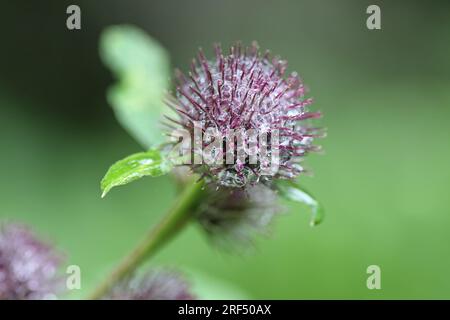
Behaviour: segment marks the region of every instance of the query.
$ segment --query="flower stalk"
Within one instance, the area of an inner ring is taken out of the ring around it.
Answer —
[[[193,182],[187,186],[179,196],[173,207],[167,213],[163,218],[123,260],[101,284],[94,291],[89,298],[93,300],[102,298],[114,285],[137,269],[141,264],[155,254],[157,250],[169,241],[185,226],[192,216],[193,211],[199,203],[199,199],[203,190],[203,182]]]

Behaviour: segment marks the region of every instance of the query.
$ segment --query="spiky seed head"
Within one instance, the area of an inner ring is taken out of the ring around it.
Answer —
[[[62,279],[58,274],[58,269],[61,265],[63,260],[63,255],[55,250],[52,246],[38,238],[30,229],[22,224],[0,224],[0,300],[4,299],[13,300],[30,300],[53,299],[62,289]]]
[[[215,45],[215,58],[208,60],[200,49],[197,59],[193,60],[190,72],[187,76],[180,71],[175,72],[178,84],[175,96],[168,99],[169,106],[177,112],[179,119],[168,119],[185,129],[193,136],[196,125],[200,124],[202,132],[212,129],[224,137],[229,137],[231,132],[236,132],[242,129],[256,131],[258,135],[266,133],[268,138],[268,152],[263,156],[259,150],[248,152],[256,152],[258,161],[250,162],[248,157],[243,161],[227,162],[211,164],[195,163],[191,165],[193,171],[199,174],[208,181],[227,187],[243,187],[261,182],[269,182],[274,178],[294,178],[304,170],[298,161],[310,151],[318,150],[317,146],[312,145],[313,139],[322,134],[318,129],[310,126],[306,120],[320,117],[320,112],[308,112],[308,107],[312,102],[312,98],[305,98],[305,87],[296,72],[285,77],[287,62],[277,57],[272,57],[268,51],[262,56],[256,43],[245,49],[238,43],[231,47],[229,53],[224,53],[219,45]],[[279,154],[279,162],[276,173],[269,175],[264,174],[262,159],[271,158],[276,147]],[[225,160],[227,153],[236,151],[226,149],[225,145],[216,152],[216,156]],[[270,137],[276,133],[279,138],[278,145],[271,145]],[[243,134],[244,145],[249,145],[251,137]],[[212,141],[201,141],[202,148],[206,148]],[[192,148],[193,155],[198,151]]]
[[[254,237],[257,233],[264,235],[269,233],[271,224],[274,218],[284,210],[277,204],[277,196],[275,192],[262,184],[259,184],[245,188],[224,188],[219,192],[210,187],[206,189],[207,195],[204,202],[200,207],[196,215],[197,220],[210,237],[215,244],[227,249],[245,248],[253,244]]]
[[[140,275],[134,275],[116,284],[104,298],[106,300],[193,300],[194,296],[190,291],[189,285],[181,274],[173,271],[163,270],[152,270]]]

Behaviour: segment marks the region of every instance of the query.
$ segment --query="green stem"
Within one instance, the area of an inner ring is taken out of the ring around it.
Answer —
[[[202,192],[203,182],[194,183],[185,188],[174,205],[163,218],[131,252],[95,290],[89,297],[91,299],[100,299],[106,294],[113,285],[134,271],[140,264],[153,255],[158,249],[172,238],[188,222],[194,207],[199,203],[199,198]]]

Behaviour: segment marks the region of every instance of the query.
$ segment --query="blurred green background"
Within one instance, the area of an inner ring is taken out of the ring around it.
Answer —
[[[300,73],[316,102],[314,106],[325,114],[322,122],[328,129],[328,137],[321,142],[327,153],[308,157],[307,164],[314,170],[314,177],[302,177],[301,182],[321,200],[328,212],[324,223],[316,228],[310,228],[308,207],[289,205],[289,213],[279,218],[269,239],[260,239],[254,251],[243,256],[224,253],[207,244],[205,235],[193,224],[160,252],[152,264],[174,266],[184,271],[201,289],[203,298],[273,298],[277,299],[332,298],[370,299],[388,298],[450,298],[450,169],[450,109],[450,3],[446,1],[313,1],[170,0],[166,1],[26,1],[3,2],[0,11],[0,151],[0,217],[28,222],[68,252],[69,263],[82,266],[83,291],[72,293],[71,298],[82,297],[120,259],[171,204],[176,192],[168,177],[145,179],[113,191],[106,199],[100,199],[99,181],[111,163],[127,155],[141,150],[139,145],[120,127],[105,99],[106,88],[114,81],[111,74],[100,62],[98,52],[99,34],[106,26],[121,23],[136,24],[160,41],[171,54],[172,65],[184,69],[199,46],[206,48],[218,40],[227,47],[233,40],[254,41],[289,61],[290,69]],[[81,31],[68,31],[65,25],[67,5],[75,3],[82,8],[82,27]],[[365,26],[368,4],[379,4],[382,12],[382,30],[370,31]],[[368,290],[366,268],[374,263],[382,269],[381,290]]]

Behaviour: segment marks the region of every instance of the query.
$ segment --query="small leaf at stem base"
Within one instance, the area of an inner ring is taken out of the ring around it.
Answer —
[[[311,226],[315,226],[319,224],[323,221],[324,215],[324,209],[320,202],[316,199],[308,192],[297,183],[293,181],[287,180],[278,180],[276,183],[276,187],[279,192],[281,196],[288,200],[299,203],[303,203],[310,207],[312,211]]]
[[[137,153],[120,160],[111,166],[105,175],[101,182],[102,198],[114,187],[127,184],[133,181],[146,176],[158,177],[167,173],[171,170],[171,164],[162,156],[158,150],[153,149],[146,152]]]

